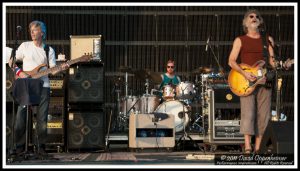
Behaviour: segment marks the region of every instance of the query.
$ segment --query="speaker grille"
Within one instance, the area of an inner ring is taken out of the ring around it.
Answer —
[[[97,149],[104,148],[105,145],[104,140],[104,131],[105,127],[104,122],[104,115],[103,111],[99,112],[71,112],[69,113],[68,124],[68,149]]]
[[[103,84],[104,68],[101,66],[79,66],[78,68],[76,67],[70,68],[69,83],[69,99],[68,99],[70,103],[89,102],[99,103],[103,103],[104,99],[103,92]]]

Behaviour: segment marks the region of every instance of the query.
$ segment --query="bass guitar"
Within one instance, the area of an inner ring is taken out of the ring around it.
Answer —
[[[47,67],[47,64],[41,64],[34,69],[30,71],[22,71],[24,72],[32,78],[39,78],[43,76],[47,75],[51,73],[57,73],[63,70],[62,64],[56,66],[45,70],[43,70],[41,69]],[[70,60],[66,62],[69,66],[76,63],[80,62],[84,62],[89,61],[92,57],[92,55],[84,55],[80,57],[72,60]]]

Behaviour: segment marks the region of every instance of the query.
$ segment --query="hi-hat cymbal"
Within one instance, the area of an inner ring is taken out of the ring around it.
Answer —
[[[134,73],[137,78],[144,81],[147,79],[150,79],[153,83],[157,84],[161,83],[162,80],[160,74],[149,70],[150,69],[139,69],[141,70],[136,70]]]
[[[128,66],[120,66],[119,69],[120,72],[124,72],[133,73],[132,68]]]
[[[208,67],[199,67],[195,69],[191,72],[194,74],[206,74],[212,72],[213,69]]]

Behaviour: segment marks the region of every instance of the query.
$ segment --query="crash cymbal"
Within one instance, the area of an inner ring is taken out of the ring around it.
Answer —
[[[150,69],[142,69],[134,71],[134,75],[137,76],[135,77],[143,81],[145,81],[147,79],[151,80],[153,83],[157,84],[161,83],[162,80],[160,74],[149,70]]]
[[[191,72],[194,74],[206,74],[212,72],[212,68],[206,67],[199,67],[195,69]]]
[[[121,72],[124,72],[133,73],[132,68],[128,66],[120,66],[118,70]]]

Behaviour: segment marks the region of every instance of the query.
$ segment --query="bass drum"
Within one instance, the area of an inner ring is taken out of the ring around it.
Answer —
[[[181,102],[176,100],[172,100],[170,101],[166,101],[159,105],[155,111],[155,112],[160,113],[164,113],[174,115],[175,121],[175,131],[178,132],[183,130],[183,128],[187,126],[189,119],[188,113],[189,111],[187,107]],[[184,114],[185,112],[185,116]]]

